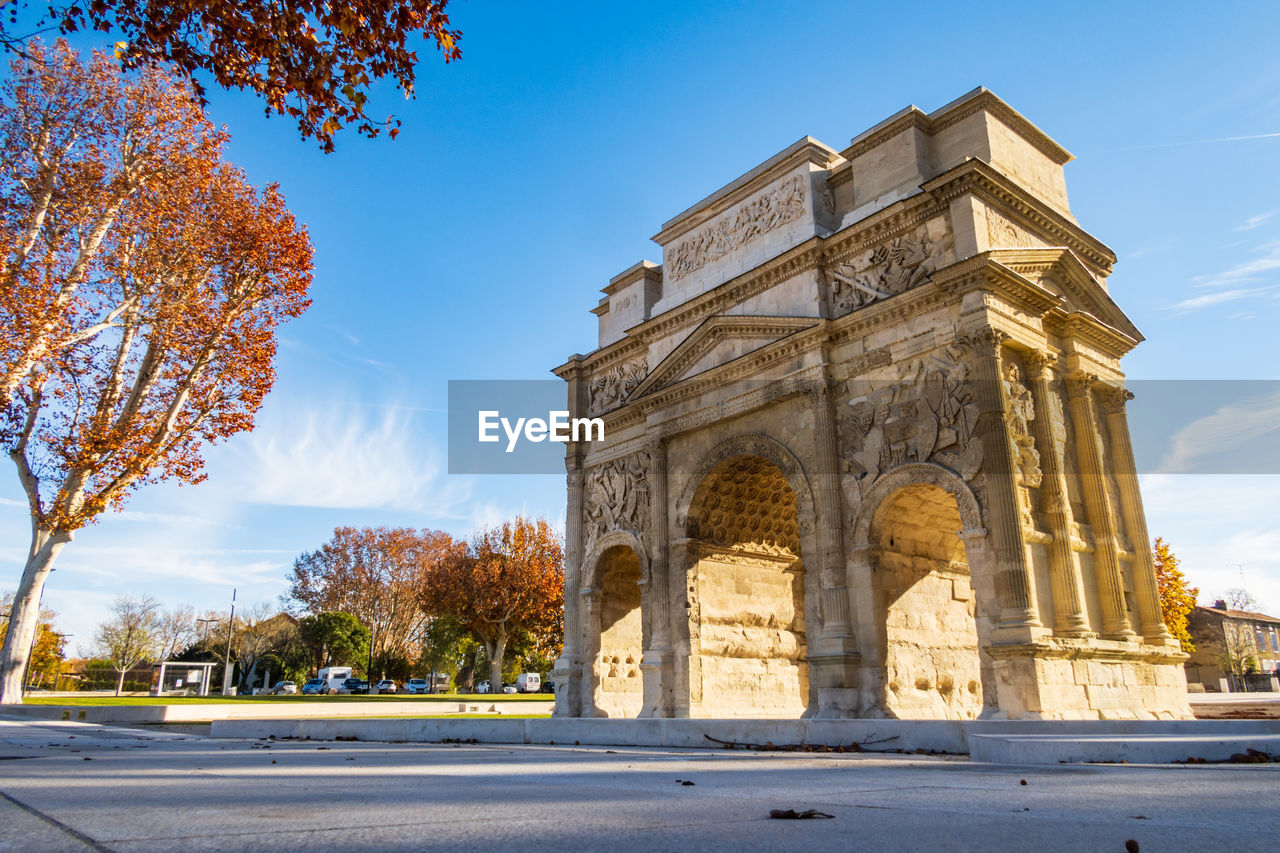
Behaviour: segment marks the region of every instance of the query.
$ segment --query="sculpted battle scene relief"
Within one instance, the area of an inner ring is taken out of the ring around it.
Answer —
[[[603,418],[605,438],[569,444],[565,649],[556,665],[557,715],[620,717],[881,717],[927,719],[1139,719],[1188,717],[1181,649],[1163,625],[1128,429],[1121,358],[1142,339],[1105,287],[1115,256],[1067,215],[1061,169],[1071,156],[994,95],[978,90],[932,114],[910,108],[839,151],[807,137],[662,226],[663,263],[638,263],[610,281],[597,308],[601,347],[558,368],[574,412]]]

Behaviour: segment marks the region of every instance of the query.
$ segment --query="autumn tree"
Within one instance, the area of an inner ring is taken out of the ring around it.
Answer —
[[[132,170],[139,158],[159,157],[170,165],[144,181],[108,222],[92,216],[103,204],[94,176],[102,170],[92,162],[54,180],[55,203],[39,208],[44,191],[29,182],[7,184],[2,200],[5,246],[22,248],[36,234],[40,262],[29,256],[15,288],[0,295],[0,328],[31,342],[4,350],[0,371],[19,377],[0,419],[0,438],[14,463],[30,509],[32,538],[15,600],[13,626],[0,653],[0,703],[21,702],[21,674],[37,621],[36,604],[55,559],[76,532],[108,508],[118,508],[143,484],[172,479],[194,484],[203,480],[201,448],[253,427],[254,415],[274,381],[275,328],[306,309],[313,253],[304,228],[298,227],[275,186],[256,191],[238,169],[220,160],[225,137],[206,123],[193,96],[180,82],[152,73],[135,80],[106,70],[98,57],[86,68],[63,46],[55,63],[17,62],[3,97],[2,133],[26,142],[33,163],[42,140],[68,125],[70,136],[81,121],[115,129],[113,154],[99,158]],[[72,85],[110,95],[79,98],[76,112],[49,103]],[[77,271],[81,248],[96,239],[91,275]],[[0,275],[9,276],[16,257],[11,251]]]
[[[1153,555],[1157,584],[1163,619],[1173,637],[1179,640],[1183,651],[1189,653],[1196,650],[1189,632],[1188,618],[1195,607],[1199,589],[1189,585],[1179,567],[1179,561],[1163,538],[1157,538],[1153,545]]]
[[[490,663],[491,690],[501,691],[503,664],[510,638],[523,632],[536,637],[547,637],[555,632],[563,611],[563,552],[560,537],[543,518],[533,521],[519,516],[512,522],[479,531],[464,551],[456,552],[427,575],[422,605],[425,612],[450,617],[483,644]]]
[[[116,599],[112,609],[112,617],[98,628],[95,637],[95,654],[102,659],[109,661],[111,668],[117,672],[115,695],[119,696],[122,691],[125,675],[139,664],[156,656],[160,650],[158,636],[158,617],[159,603],[150,596],[138,597],[124,596]]]
[[[39,628],[32,647],[30,661],[27,671],[27,680],[29,684],[42,685],[47,678],[56,690],[58,673],[65,658],[66,635],[55,630],[56,613],[48,608],[41,608],[39,616]],[[9,620],[13,599],[12,593],[4,593],[0,598],[0,644],[9,628]]]
[[[370,631],[376,673],[397,661],[413,661],[422,642],[427,616],[419,607],[428,571],[461,547],[446,534],[437,531],[402,528],[364,528],[338,527],[331,539],[317,550],[303,554],[295,561],[290,577],[290,596],[312,613],[341,612],[351,614]]]
[[[29,32],[55,27],[67,32],[89,29],[117,35],[116,54],[124,69],[170,66],[189,78],[198,97],[204,98],[203,77],[226,89],[247,89],[266,101],[266,114],[284,114],[296,119],[303,138],[315,138],[327,152],[333,150],[333,136],[342,126],[356,124],[359,133],[373,137],[388,128],[393,139],[401,123],[392,116],[380,122],[366,112],[371,85],[389,76],[407,97],[413,97],[418,55],[409,45],[409,36],[421,33],[424,39],[433,41],[446,63],[460,58],[460,31],[450,27],[445,0],[349,0],[343,3],[297,0],[287,3],[237,2],[233,0],[198,0],[182,3],[152,3],[141,0],[95,0],[90,3],[52,4],[24,29]],[[12,50],[29,51],[29,43],[15,17],[0,18],[0,42]]]

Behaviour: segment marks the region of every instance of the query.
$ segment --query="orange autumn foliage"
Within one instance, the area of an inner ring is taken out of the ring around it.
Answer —
[[[286,3],[236,2],[232,0],[188,0],[182,3],[156,3],[139,0],[95,0],[87,3],[49,4],[31,27],[34,31],[57,26],[65,33],[88,29],[120,35],[115,53],[125,69],[169,67],[190,78],[196,96],[203,102],[204,89],[198,79],[206,74],[224,89],[247,89],[266,101],[266,113],[286,114],[295,119],[304,138],[315,138],[327,152],[333,149],[333,134],[345,125],[356,124],[358,132],[373,138],[386,128],[394,139],[401,123],[393,117],[378,121],[366,113],[371,85],[389,76],[408,97],[413,96],[418,56],[407,41],[414,33],[433,41],[446,63],[460,59],[460,31],[450,26],[446,0],[350,0],[340,3],[296,0]],[[26,49],[16,17],[0,17],[0,44],[20,52]]]
[[[36,62],[16,61],[0,102],[0,136],[26,148],[6,151],[11,163],[0,190],[0,236],[5,254],[0,276],[7,286],[0,300],[0,371],[7,383],[0,437],[17,468],[32,520],[32,543],[14,604],[15,616],[0,656],[0,702],[21,701],[21,672],[35,623],[34,607],[54,559],[78,530],[108,508],[119,508],[140,485],[172,478],[193,484],[203,479],[201,448],[247,429],[274,380],[275,327],[306,309],[313,253],[306,231],[293,220],[276,186],[255,190],[240,170],[220,159],[225,137],[204,119],[197,101],[180,81],[152,71],[129,79],[98,55],[86,66],[62,43]]]
[[[450,617],[484,644],[491,664],[491,690],[500,691],[502,665],[508,642],[516,633],[528,633],[536,646],[553,644],[562,624],[564,569],[563,547],[560,537],[544,519],[531,520],[518,516],[514,521],[479,531],[465,550],[444,561],[426,576],[421,604],[427,613]]]

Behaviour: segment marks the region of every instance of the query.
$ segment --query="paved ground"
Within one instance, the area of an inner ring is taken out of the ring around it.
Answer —
[[[1280,765],[996,767],[954,758],[575,747],[228,741],[71,723],[0,720],[0,851],[304,850],[415,850],[610,851],[783,850],[1124,851],[1126,839],[1136,839],[1144,853],[1172,850],[1272,850],[1280,825]],[[836,816],[833,820],[769,820],[768,812],[776,808],[818,809]]]

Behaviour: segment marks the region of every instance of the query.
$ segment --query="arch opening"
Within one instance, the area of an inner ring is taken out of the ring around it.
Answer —
[[[642,574],[640,561],[635,551],[626,545],[617,545],[604,551],[599,557],[597,576],[599,596],[599,646],[593,670],[597,674],[593,700],[597,710],[612,718],[635,717],[641,712],[643,697],[643,681],[640,667],[643,651],[643,636],[640,581]]]
[[[984,708],[982,665],[976,621],[976,603],[966,551],[959,533],[963,526],[956,499],[936,485],[917,483],[902,486],[888,495],[877,509],[870,528],[877,596],[883,621],[886,676],[886,710],[892,717],[912,719],[976,719]]]
[[[796,494],[779,468],[761,456],[746,454],[728,458],[711,469],[696,488],[688,513],[687,532],[692,552],[687,586],[691,643],[690,692],[697,715],[800,717],[809,703],[803,572]]]

